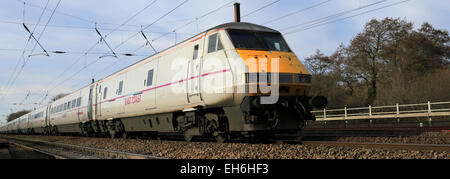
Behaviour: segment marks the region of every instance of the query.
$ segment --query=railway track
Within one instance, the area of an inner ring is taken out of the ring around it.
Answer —
[[[383,149],[404,150],[417,150],[421,151],[425,150],[442,151],[450,152],[450,145],[446,145],[424,144],[405,144],[383,143],[376,143],[354,142],[347,142],[325,141],[303,141],[303,145],[322,145],[338,147],[352,147],[369,148],[373,149],[376,148]]]
[[[42,141],[27,139],[21,139],[1,136],[1,138],[5,140],[11,144],[27,150],[43,154],[55,159],[164,159],[166,158],[154,156],[139,154],[110,150],[88,147],[76,145],[59,143],[46,141]]]
[[[446,133],[450,132],[450,127],[436,127],[422,128],[396,127],[391,128],[305,128],[303,132],[303,136],[308,137],[374,137],[381,136],[385,137],[408,136],[415,136],[420,135],[424,133],[435,132],[442,133]]]

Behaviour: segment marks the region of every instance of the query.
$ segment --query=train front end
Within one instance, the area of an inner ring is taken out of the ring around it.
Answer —
[[[325,97],[310,97],[309,94],[312,84],[312,76],[289,47],[282,35],[279,32],[269,29],[260,30],[264,28],[260,26],[258,30],[238,29],[227,29],[227,32],[237,52],[244,62],[246,67],[245,78],[245,96],[240,106],[243,113],[244,123],[243,130],[254,133],[271,134],[299,133],[307,121],[314,121],[315,117],[311,113],[313,106],[317,108],[324,108],[327,104]]]

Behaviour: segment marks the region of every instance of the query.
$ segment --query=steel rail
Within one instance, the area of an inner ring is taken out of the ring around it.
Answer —
[[[303,145],[326,145],[330,146],[347,147],[352,147],[373,148],[386,149],[407,150],[421,150],[446,151],[450,151],[450,145],[442,144],[444,145],[428,144],[410,144],[388,143],[374,143],[352,142],[347,142],[325,141],[302,141]]]
[[[29,143],[33,146],[35,145],[48,147],[49,148],[62,148],[69,151],[73,151],[80,152],[81,155],[93,156],[108,159],[166,159],[166,158],[148,155],[124,152],[113,150],[102,149],[90,147],[76,145],[70,144],[57,143],[57,142],[42,141],[27,139],[20,139],[9,137],[0,136],[2,138],[10,142],[25,146],[23,143]],[[53,156],[57,156],[61,159],[70,159],[70,157],[65,157],[46,151],[41,150],[43,149],[37,149],[34,147],[26,146],[35,151],[49,155]]]
[[[9,141],[8,140],[9,144],[15,145],[15,146],[26,150],[29,151],[35,152],[46,155],[47,156],[49,156],[55,159],[67,159],[67,158],[60,155],[59,155],[52,153],[44,151],[34,147],[22,144],[20,144],[16,142]]]

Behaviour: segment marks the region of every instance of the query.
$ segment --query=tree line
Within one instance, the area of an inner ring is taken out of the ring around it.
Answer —
[[[312,95],[325,95],[329,100],[329,108],[358,107],[372,105],[382,105],[422,103],[429,101],[450,101],[450,51],[448,31],[434,28],[431,24],[425,22],[419,29],[414,29],[413,24],[404,19],[386,18],[382,20],[373,19],[365,25],[364,30],[355,36],[348,45],[341,44],[334,53],[329,56],[324,55],[320,50],[305,60],[306,64],[313,76]]]

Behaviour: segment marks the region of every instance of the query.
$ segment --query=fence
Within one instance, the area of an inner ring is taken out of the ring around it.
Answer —
[[[414,104],[400,105],[398,104],[390,106],[372,106],[357,108],[348,108],[328,110],[326,109],[319,111],[315,111],[311,112],[316,116],[318,122],[335,121],[343,121],[358,120],[370,120],[370,124],[375,119],[397,119],[397,121],[403,118],[428,118],[429,126],[432,126],[432,121],[434,117],[450,116],[450,102],[429,102],[425,103],[419,104]]]

